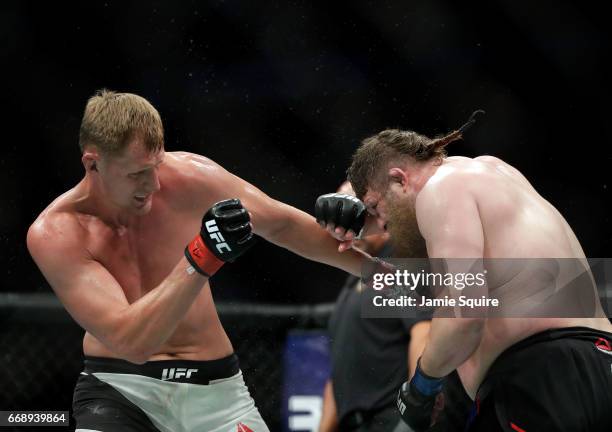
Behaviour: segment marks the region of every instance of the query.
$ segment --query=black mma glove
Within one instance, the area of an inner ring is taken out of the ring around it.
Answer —
[[[397,406],[402,419],[417,432],[426,431],[431,425],[433,420],[432,417],[437,396],[441,393],[444,380],[444,378],[435,378],[424,374],[420,367],[420,358],[417,363],[417,367],[414,375],[410,382],[405,382],[399,390],[397,400]]]
[[[214,204],[203,217],[200,232],[188,245],[185,250],[185,256],[195,270],[204,275],[210,277],[226,262],[232,262],[250,248],[255,242],[255,238],[251,230],[249,214],[238,199],[229,199]]]
[[[351,230],[358,236],[363,228],[365,221],[367,210],[363,202],[353,196],[339,193],[330,193],[318,197],[315,204],[315,216],[318,223],[325,225],[330,225],[343,228],[347,231]]]

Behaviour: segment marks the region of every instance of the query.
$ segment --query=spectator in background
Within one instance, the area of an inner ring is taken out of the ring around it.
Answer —
[[[401,420],[395,404],[398,388],[407,378],[412,376],[428,335],[430,321],[411,319],[361,319],[361,280],[351,274],[342,288],[329,324],[331,343],[332,374],[324,389],[323,409],[319,432],[348,431],[381,431],[406,432],[411,430]],[[391,251],[388,242],[388,233],[379,233],[361,241],[356,245],[372,255],[389,256]],[[337,192],[354,195],[350,183],[344,182]]]

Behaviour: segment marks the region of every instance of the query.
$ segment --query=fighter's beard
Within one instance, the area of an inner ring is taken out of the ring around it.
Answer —
[[[393,257],[402,258],[426,258],[427,254],[426,243],[419,230],[416,215],[415,207],[410,202],[396,199],[388,200],[387,211],[388,209],[388,219],[387,228],[393,248]]]

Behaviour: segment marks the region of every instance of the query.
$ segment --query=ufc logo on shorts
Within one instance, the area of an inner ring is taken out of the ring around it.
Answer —
[[[219,230],[215,220],[214,219],[206,222],[205,225],[210,238],[214,239],[217,242],[216,247],[219,253],[223,253],[222,249],[226,249],[228,252],[232,250],[226,242]]]
[[[162,380],[166,380],[179,379],[184,377],[189,378],[191,377],[192,373],[197,373],[198,369],[174,368],[164,368],[162,372]]]

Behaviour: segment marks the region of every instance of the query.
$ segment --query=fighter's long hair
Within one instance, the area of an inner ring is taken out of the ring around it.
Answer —
[[[363,140],[360,146],[352,156],[351,164],[347,171],[347,176],[358,198],[363,198],[369,186],[381,183],[384,172],[382,168],[387,166],[390,161],[408,157],[417,162],[425,162],[434,159],[440,164],[447,154],[445,147],[452,142],[462,138],[464,132],[475,123],[477,115],[485,113],[481,109],[474,112],[468,121],[458,129],[447,134],[433,139],[413,131],[404,131],[397,129],[387,129],[380,132]]]

